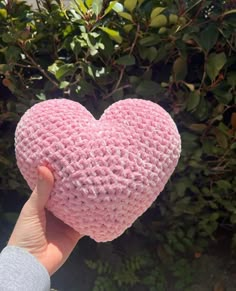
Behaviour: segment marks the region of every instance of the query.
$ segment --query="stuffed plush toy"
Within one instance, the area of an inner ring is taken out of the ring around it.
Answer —
[[[17,165],[31,189],[35,187],[37,176],[37,167],[41,165],[49,167],[53,172],[55,179],[54,187],[47,204],[47,209],[60,219],[80,233],[89,236],[98,242],[110,241],[120,236],[141,215],[149,208],[162,190],[176,167],[181,152],[181,141],[176,125],[168,113],[158,105],[149,101],[134,99],[123,100],[113,104],[105,112],[99,120],[94,119],[92,115],[79,103],[63,99],[52,99],[35,105],[24,114],[17,127],[15,138]]]

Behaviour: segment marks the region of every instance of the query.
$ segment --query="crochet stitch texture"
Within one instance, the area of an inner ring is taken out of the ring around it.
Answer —
[[[176,125],[168,113],[160,106],[150,101],[135,99],[126,99],[113,104],[107,109],[99,120],[95,119],[83,106],[76,102],[64,99],[53,99],[36,104],[25,113],[18,124],[15,136],[16,155],[18,167],[31,189],[35,187],[37,176],[37,166],[42,165],[48,166],[53,172],[55,180],[54,187],[47,204],[47,209],[60,219],[82,234],[89,236],[98,242],[111,241],[119,236],[141,215],[148,209],[162,190],[177,165],[181,149],[181,141]]]

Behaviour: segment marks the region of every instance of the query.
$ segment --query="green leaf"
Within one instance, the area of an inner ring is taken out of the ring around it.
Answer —
[[[118,13],[123,11],[123,7],[122,4],[121,4],[116,1],[110,1],[108,6],[105,10],[104,15],[106,15],[112,10],[113,10]]]
[[[16,39],[15,35],[11,33],[8,31],[9,32],[2,33],[2,40],[6,43],[15,43]]]
[[[156,47],[151,47],[149,48],[148,49],[148,53],[147,57],[150,62],[153,62],[157,56],[158,55],[158,51],[157,51]]]
[[[94,70],[93,66],[89,65],[88,65],[86,69],[88,74],[94,79],[95,78],[94,74]]]
[[[40,94],[36,94],[36,96],[39,100],[44,101],[46,100],[46,97],[44,93],[38,93]]]
[[[169,17],[169,24],[175,25],[178,21],[178,15],[174,14],[170,14]]]
[[[134,28],[134,25],[132,24],[128,24],[123,26],[125,32],[128,33]]]
[[[187,74],[187,62],[186,58],[182,57],[178,57],[175,61],[173,65],[173,71],[174,79],[175,81],[184,80]]]
[[[74,69],[74,64],[65,64],[61,66],[60,66],[58,70],[56,71],[55,75],[58,80],[60,80],[66,76],[66,75],[71,74],[71,73]]]
[[[229,72],[227,76],[227,83],[233,87],[235,87],[236,85],[236,71],[231,71],[233,72]]]
[[[194,84],[189,84],[191,83],[184,82],[185,85],[188,89],[189,87],[189,89],[192,93],[195,89],[195,88]]]
[[[125,90],[121,89],[116,91],[112,94],[112,97],[115,102],[123,99],[124,97],[124,91]]]
[[[209,216],[209,220],[214,221],[218,219],[220,217],[220,213],[218,212],[214,212]]]
[[[220,71],[223,67],[226,64],[227,60],[226,56],[224,52],[223,52],[219,54],[213,53],[211,53],[208,57],[206,67],[206,71],[211,80],[214,81],[215,79],[218,75]]]
[[[136,64],[135,63],[135,57],[132,55],[126,55],[121,57],[115,62],[120,65],[124,65],[128,66]]]
[[[168,31],[166,27],[161,27],[158,32],[158,34],[162,35],[163,34],[167,33],[167,31]]]
[[[138,0],[139,7],[140,6],[141,6],[145,0]]]
[[[133,22],[132,16],[128,13],[126,12],[122,12],[118,14],[120,15],[118,16],[122,16],[121,17],[126,19],[132,22]]]
[[[214,96],[220,103],[225,104],[229,104],[229,103],[232,99],[233,97],[232,92],[229,88],[225,88],[225,90],[219,86],[219,89],[217,86],[214,90],[211,91],[214,93]]]
[[[236,143],[235,141],[232,145],[231,143],[230,149],[232,150],[236,150]]]
[[[78,8],[81,13],[82,11],[82,14],[86,14],[87,10],[88,10],[84,4],[83,0],[74,0],[74,2]]]
[[[57,62],[53,63],[52,65],[48,66],[48,71],[51,73],[55,75],[57,71],[59,68],[59,63]]]
[[[230,182],[226,180],[220,180],[216,182],[217,186],[221,189],[229,191],[230,190],[232,186]]]
[[[13,46],[9,46],[7,50],[5,52],[5,56],[8,63],[15,62],[19,60],[21,55],[21,50],[17,47]]]
[[[231,13],[224,17],[224,23],[235,28],[236,26],[236,18],[234,14],[235,13]]]
[[[90,83],[86,82],[82,77],[81,79],[78,86],[77,86],[76,90],[75,90],[78,95],[84,98],[85,95],[93,95],[95,94],[94,90],[94,86]]]
[[[6,64],[0,64],[0,73],[3,74],[10,70],[10,66]]]
[[[166,25],[168,21],[166,16],[162,14],[155,17],[156,18],[151,19],[150,26],[150,27],[154,27],[158,28],[162,27]]]
[[[195,114],[196,116],[199,120],[199,121],[203,121],[205,119],[209,116],[209,111],[210,107],[209,104],[203,96],[201,99],[200,97],[200,102],[199,104],[196,108]]]
[[[132,74],[129,78],[129,82],[133,85],[131,86],[138,86],[140,82],[140,78],[136,76],[132,76]]]
[[[176,192],[178,197],[183,197],[185,195],[185,191],[186,191],[188,185],[185,185],[187,184],[183,181],[179,181],[179,182],[175,184],[175,192]]]
[[[92,10],[95,14],[97,16],[99,15],[103,7],[103,0],[93,0],[92,3],[93,1],[92,6]]]
[[[71,13],[73,17],[71,18],[73,22],[76,21],[80,20],[81,18],[82,13],[77,11],[74,9],[70,9],[70,13]],[[63,33],[65,34],[63,35],[66,35],[68,31],[67,30],[66,28]]]
[[[78,55],[81,51],[81,38],[80,40],[78,36],[74,36],[74,37],[70,43],[70,47],[76,56],[78,56]]]
[[[123,11],[124,9],[123,5],[122,4],[117,2],[113,7],[112,9],[116,12],[118,13]]]
[[[138,86],[137,85],[136,91],[135,89],[136,94],[140,95],[144,97],[150,97],[152,95],[157,95],[163,90],[159,84],[153,81],[149,80],[142,80]]]
[[[158,49],[157,51],[156,47],[152,46],[150,47],[146,47],[140,46],[139,51],[140,57],[145,60],[150,60],[148,61],[153,62],[156,58],[158,54]]]
[[[187,110],[188,111],[192,111],[199,105],[200,101],[200,91],[196,90],[196,91],[191,92],[188,99],[186,104]]]
[[[5,9],[0,9],[0,17],[5,18],[7,18],[7,10]]]
[[[226,135],[227,135],[229,130],[228,126],[227,126],[222,122],[220,122],[218,128],[218,129]]]
[[[137,0],[125,0],[124,2],[124,6],[128,11],[132,12],[135,8],[137,5]]]
[[[109,28],[105,27],[99,27],[101,30],[108,34],[109,37],[119,43],[122,43],[122,37],[121,37],[119,32]]]
[[[177,251],[178,249],[178,251],[183,253],[187,251],[186,250],[183,244],[179,242],[175,242],[174,246]]]
[[[85,0],[85,3],[88,8],[91,8],[92,4],[93,4],[94,0]]]
[[[219,130],[218,129],[215,133],[216,137],[216,139],[218,143],[223,149],[227,149],[228,147],[228,139],[226,135],[224,133]]]
[[[230,218],[230,220],[232,224],[236,224],[236,214],[232,214]]]
[[[70,83],[66,81],[62,81],[60,84],[59,88],[62,89],[63,89],[67,87],[68,87],[68,86]]]
[[[211,50],[213,48],[217,41],[219,36],[219,32],[216,25],[215,24],[211,24],[205,28],[200,34],[200,36],[199,41],[201,46],[203,50],[207,52]]]
[[[147,46],[147,47],[159,44],[161,41],[160,37],[156,34],[152,33],[154,34],[151,34],[146,37],[144,37],[139,40],[139,44],[143,46]]]
[[[151,19],[155,18],[157,16],[163,12],[166,8],[162,7],[157,7],[153,9],[150,16]]]

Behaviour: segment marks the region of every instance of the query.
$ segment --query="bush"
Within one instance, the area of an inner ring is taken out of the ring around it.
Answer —
[[[114,102],[127,98],[137,98],[148,99],[161,105],[172,115],[177,124],[181,134],[183,147],[181,159],[175,172],[162,194],[156,201],[151,209],[126,232],[125,241],[138,237],[142,243],[133,255],[135,259],[134,265],[126,263],[134,258],[128,256],[120,263],[121,269],[115,270],[107,262],[99,264],[107,266],[102,274],[107,276],[99,277],[93,290],[118,290],[122,285],[122,290],[141,284],[148,286],[149,290],[166,290],[167,283],[159,269],[154,266],[159,264],[168,269],[175,256],[192,255],[197,252],[202,252],[212,239],[217,239],[217,232],[221,229],[227,229],[229,238],[235,229],[236,219],[235,177],[236,161],[236,65],[235,19],[236,9],[235,1],[167,1],[149,0],[102,1],[98,0],[88,1],[74,0],[70,9],[64,8],[60,0],[55,1],[45,0],[34,10],[24,2],[19,2],[0,0],[0,71],[2,83],[1,87],[0,118],[1,141],[0,146],[0,188],[2,192],[2,202],[9,191],[14,190],[19,192],[26,188],[16,168],[14,156],[14,129],[21,115],[31,106],[37,102],[52,98],[68,98],[80,102],[98,118],[107,107]],[[174,265],[173,276],[178,279],[182,270],[186,270],[184,259],[178,259]],[[176,283],[176,290],[182,290],[190,284],[191,275],[183,271],[182,281]],[[139,259],[142,247],[147,250],[144,261]],[[97,269],[98,262],[87,262],[91,268]],[[236,236],[231,237],[232,246],[236,246]],[[128,278],[120,271],[128,269]],[[157,283],[164,285],[157,289]],[[145,269],[153,271],[145,274]],[[111,245],[115,250],[116,242]]]

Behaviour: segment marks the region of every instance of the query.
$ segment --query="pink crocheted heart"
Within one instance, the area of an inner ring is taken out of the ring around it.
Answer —
[[[55,179],[54,187],[48,202],[47,207],[53,214],[80,233],[89,236],[97,241],[110,241],[121,235],[143,212],[147,210],[162,190],[174,170],[179,158],[181,145],[180,137],[175,124],[168,113],[158,105],[149,101],[134,99],[129,99],[117,102],[108,108],[99,120],[95,120],[91,114],[79,103],[63,99],[56,99],[39,103],[27,111],[21,119],[17,127],[15,139],[17,163],[21,172],[32,190],[36,183],[38,165],[48,165],[53,171]]]

